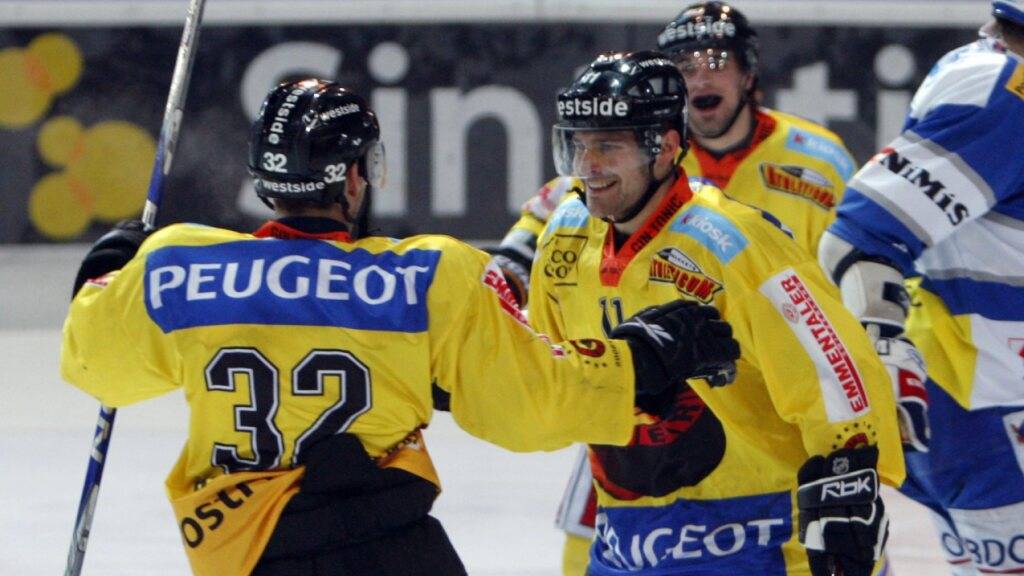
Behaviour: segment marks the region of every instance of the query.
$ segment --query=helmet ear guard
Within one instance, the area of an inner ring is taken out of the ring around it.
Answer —
[[[345,198],[346,178],[352,166],[358,163],[361,174],[372,188],[382,186],[385,180],[386,166],[377,117],[360,96],[334,83],[315,78],[280,84],[269,93],[251,130],[248,167],[258,196],[270,206],[270,198],[305,200],[325,204],[333,202],[341,203],[347,214],[348,208]]]

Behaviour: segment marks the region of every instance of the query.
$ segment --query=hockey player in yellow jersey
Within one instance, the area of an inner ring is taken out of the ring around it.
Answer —
[[[438,522],[428,514],[440,486],[420,434],[435,407],[447,409],[462,428],[487,441],[518,451],[555,449],[577,441],[621,446],[629,441],[636,418],[634,405],[661,406],[669,389],[680,390],[682,377],[729,372],[739,347],[713,307],[679,304],[646,310],[638,320],[646,330],[555,344],[526,325],[497,267],[485,253],[447,237],[419,236],[403,240],[359,236],[372,189],[383,183],[384,159],[377,120],[362,98],[335,84],[313,79],[279,85],[269,95],[252,130],[249,166],[258,193],[277,215],[252,235],[196,225],[172,225],[147,238],[139,223],[120,226],[96,243],[83,262],[64,332],[61,366],[64,378],[114,408],[183,388],[191,411],[187,444],[165,483],[192,569],[196,575],[448,576],[466,572]]]
[[[757,105],[759,46],[757,34],[741,12],[725,2],[711,1],[689,5],[657,36],[658,47],[671,56],[683,74],[691,98],[688,113],[688,145],[681,164],[690,178],[719,187],[727,196],[766,211],[779,219],[803,248],[816,255],[819,239],[831,222],[855,163],[840,138],[828,129],[798,117]],[[524,206],[521,215],[495,251],[514,293],[524,306],[528,300],[529,273],[538,237],[559,202],[583,192],[583,182],[571,177],[558,177],[545,184]],[[585,455],[581,452],[556,521],[567,534],[563,562],[565,576],[577,576],[584,572],[594,523],[594,494]]]
[[[772,218],[705,185],[693,190],[678,162],[684,144],[686,88],[673,62],[657,52],[599,56],[558,99],[558,121],[553,133],[556,167],[561,175],[580,179],[583,193],[560,204],[541,235],[531,277],[530,323],[559,339],[602,331],[614,335],[630,330],[635,321],[623,320],[644,306],[682,299],[715,306],[732,326],[742,351],[733,384],[690,380],[690,388],[677,393],[672,410],[647,412],[627,448],[590,444],[589,459],[597,488],[596,536],[591,546],[587,573],[593,576],[648,575],[866,575],[878,572],[888,524],[878,492],[879,480],[898,486],[905,475],[889,377],[856,319],[847,311],[810,253],[800,248]]]
[[[757,104],[759,46],[756,32],[741,12],[725,2],[711,1],[690,5],[668,24],[657,40],[659,49],[673,57],[684,76],[690,94],[688,150],[682,164],[690,179],[699,179],[724,191],[729,197],[772,213],[790,230],[799,244],[815,255],[820,237],[835,217],[834,210],[856,165],[840,138],[828,129],[798,117],[763,107]],[[558,203],[571,191],[582,189],[579,180],[562,176],[547,183],[525,204],[520,218],[505,237],[496,253],[508,275],[510,285],[526,305],[529,270],[540,231]]]

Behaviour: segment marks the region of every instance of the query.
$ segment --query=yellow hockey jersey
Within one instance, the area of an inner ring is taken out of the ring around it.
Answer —
[[[803,119],[773,110],[761,108],[755,114],[756,123],[748,145],[716,158],[692,139],[682,164],[689,177],[722,189],[728,197],[769,212],[780,220],[798,242],[811,254],[817,254],[817,246],[822,234],[835,218],[835,208],[842,199],[846,181],[854,172],[856,164],[839,137],[825,128]],[[551,213],[569,191],[583,192],[582,183],[572,178],[554,178],[525,204],[519,218],[501,244],[522,252],[530,260],[533,247]]]
[[[732,326],[742,351],[735,383],[711,389],[703,380],[690,381],[692,392],[680,395],[670,413],[647,418],[636,427],[630,447],[591,446],[591,462],[598,491],[597,537],[590,559],[590,571],[599,576],[645,571],[651,574],[789,574],[806,572],[806,554],[797,541],[795,495],[798,468],[812,455],[824,455],[843,447],[874,444],[880,448],[879,474],[888,484],[899,485],[905,475],[890,380],[861,325],[843,307],[836,288],[825,278],[816,261],[760,211],[726,198],[719,190],[705,185],[693,194],[683,173],[644,225],[616,248],[609,224],[590,216],[580,199],[569,199],[557,207],[542,235],[531,275],[531,323],[557,340],[604,332],[645,307],[683,297],[715,306]]]
[[[61,368],[64,379],[116,408],[182,388],[191,410],[188,440],[166,483],[194,573],[208,575],[248,574],[260,556],[283,506],[299,487],[303,450],[322,437],[346,431],[357,436],[382,466],[397,466],[439,483],[417,432],[431,421],[433,385],[450,395],[450,409],[456,422],[469,433],[514,451],[551,450],[579,441],[626,444],[634,426],[632,358],[624,342],[598,338],[556,346],[527,326],[497,268],[484,253],[448,237],[420,236],[400,241],[378,237],[351,241],[343,232],[314,238],[273,221],[255,235],[193,225],[173,225],[154,234],[122,270],[86,283],[74,300],[64,327]]]

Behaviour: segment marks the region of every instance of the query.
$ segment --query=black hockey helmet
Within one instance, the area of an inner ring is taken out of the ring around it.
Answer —
[[[675,176],[674,169],[660,179],[654,175],[656,157],[661,153],[664,134],[671,129],[679,133],[681,152],[674,157],[677,166],[687,147],[686,128],[687,91],[681,74],[668,56],[656,51],[633,52],[610,52],[599,55],[568,88],[559,93],[557,99],[558,122],[554,125],[552,136],[555,168],[561,176],[584,176],[576,162],[583,157],[582,145],[576,135],[582,131],[632,131],[642,152],[637,161],[646,166],[649,177],[647,192],[634,204],[615,220],[627,221],[636,216],[664,181]]]
[[[371,189],[381,187],[384,182],[385,171],[384,152],[377,117],[362,97],[334,83],[317,79],[307,79],[299,81],[282,83],[269,93],[251,130],[248,168],[253,178],[256,194],[270,206],[269,198],[308,200],[324,203],[340,202],[348,215],[348,207],[344,197],[346,175],[353,164],[359,163],[361,175],[369,185],[363,205],[367,207]]]
[[[652,159],[660,153],[662,134],[668,129],[676,129],[680,135],[681,146],[686,146],[686,127],[685,114],[687,93],[682,77],[671,60],[657,51],[611,52],[599,55],[570,86],[557,95],[558,121],[553,128],[553,139],[556,167],[561,175],[573,175],[572,165],[574,154],[573,132],[584,130],[634,130],[638,143]]]
[[[759,43],[757,33],[750,25],[746,17],[738,10],[727,3],[719,1],[707,1],[688,6],[660,33],[657,39],[658,48],[674,58],[699,52],[705,52],[709,49],[729,50],[734,53],[745,70],[756,75],[759,56]]]

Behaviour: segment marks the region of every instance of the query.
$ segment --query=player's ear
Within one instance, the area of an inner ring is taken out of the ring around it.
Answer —
[[[345,197],[352,214],[358,214],[360,207],[365,195],[367,184],[359,169],[359,163],[355,161],[346,173],[346,182]]]
[[[679,132],[674,129],[669,129],[662,135],[661,150],[657,159],[657,164],[673,163],[681,145],[681,137]]]

